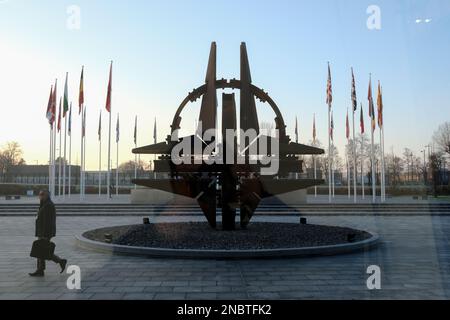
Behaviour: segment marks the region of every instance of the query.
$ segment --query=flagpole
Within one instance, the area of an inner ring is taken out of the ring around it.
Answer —
[[[80,169],[80,177],[79,186],[80,200],[83,200],[83,191],[82,193],[83,187],[83,142],[84,138],[83,134],[84,126],[84,108],[82,104],[81,106],[81,135],[80,146],[81,150]]]
[[[117,141],[116,159],[116,196],[120,195],[119,194],[119,141]]]
[[[331,104],[329,104],[328,113],[328,161],[329,185],[329,202],[331,203],[332,198],[331,179],[331,174],[332,176],[331,169],[331,141],[330,130],[331,130],[330,126],[330,122],[331,114],[330,115],[331,108]]]
[[[52,144],[53,128],[53,124],[50,124],[50,137],[49,141],[50,145],[49,152],[49,171],[48,188],[49,192],[51,192],[51,184],[52,166]]]
[[[386,199],[385,188],[385,164],[384,143],[384,119],[383,112],[384,106],[383,108],[382,93],[382,89],[380,85],[380,82],[378,82],[379,97],[379,101],[377,101],[379,105],[379,108],[378,113],[379,111],[378,119],[380,130],[380,141],[381,163],[382,167],[381,170],[381,202],[385,203]]]
[[[353,127],[353,139],[352,150],[354,163],[353,164],[353,175],[354,193],[354,203],[357,203],[357,159],[356,146],[355,127],[355,111],[354,108],[352,113]]]
[[[110,103],[108,113],[109,111],[109,123],[108,144],[108,163],[107,184],[107,196],[109,200],[111,196],[111,189],[110,191],[111,185],[111,120],[112,106],[112,102],[110,99],[109,102]],[[110,81],[111,79],[112,66],[113,62],[111,60],[110,75]],[[108,84],[112,86],[111,82]],[[108,94],[109,96],[109,91]]]
[[[53,158],[52,160],[53,164],[52,187],[52,192],[53,196],[56,196],[56,153],[57,139],[57,135],[56,110],[55,112],[55,118],[53,134]]]
[[[354,73],[353,68],[351,68],[352,82],[351,96],[352,102],[352,116],[353,138],[352,148],[353,164],[353,174],[354,196],[354,203],[358,202],[357,201],[357,159],[356,146],[355,125],[355,113],[357,110],[357,102],[356,89]]]
[[[347,140],[346,160],[347,173],[347,177],[348,195],[349,200],[351,197],[351,189],[350,172],[350,165],[348,159],[349,144],[349,140]]]
[[[315,119],[315,114],[314,112],[313,119],[313,144],[315,148],[316,146],[316,136]],[[314,174],[314,179],[317,180],[317,172],[316,161],[316,157],[317,156],[313,155]],[[314,186],[315,194],[315,198],[317,198],[317,185]]]
[[[111,156],[111,112],[109,112],[109,130],[108,149],[108,163],[107,182],[107,192],[108,200],[111,196],[110,187],[111,183],[110,179],[111,167],[111,160],[110,162]]]
[[[137,117],[136,115],[135,122],[135,128],[134,135],[135,149],[137,149]],[[137,154],[135,154],[135,163],[134,178],[136,181],[137,177]],[[137,185],[135,184],[134,188],[135,190],[137,189]]]
[[[66,158],[67,154],[66,150],[67,128],[67,117],[64,117],[65,121],[64,127],[65,125],[64,132],[64,152],[63,171],[63,198],[65,198],[66,192]]]
[[[375,113],[374,108],[372,90],[371,75],[370,73],[369,84],[368,100],[369,102],[369,110],[371,122],[370,124],[371,128],[371,171],[372,180],[372,202],[375,203],[376,201],[376,190],[375,163],[374,141],[374,131],[376,127],[375,124]]]
[[[296,142],[298,145],[298,124],[297,115],[295,121],[295,130]],[[299,177],[298,172],[295,173],[295,178],[298,179]]]
[[[153,137],[154,139],[154,144],[157,144],[157,131],[156,122],[156,118],[155,116],[154,129]],[[154,179],[156,179],[156,173],[155,168],[156,160],[157,158],[155,153],[154,157],[153,166],[153,171]],[[197,130],[197,124],[196,126],[196,132]]]
[[[361,179],[362,195],[362,199],[365,199],[365,189],[364,172],[364,138],[362,133],[361,136]]]
[[[135,181],[137,178],[137,154],[135,154],[135,163],[134,176]],[[134,189],[137,189],[137,185],[135,183]],[[135,150],[137,147],[137,143],[135,143]]]
[[[382,164],[381,173],[381,198],[382,202],[385,202],[386,201],[385,190],[385,164],[384,145],[384,122],[380,129],[380,142],[381,162],[381,166]]]
[[[99,178],[99,197],[101,197],[101,161],[102,142],[101,129],[101,112],[100,110],[99,128],[99,133],[98,131],[99,137],[99,172],[98,170]]]
[[[382,166],[380,171],[381,175],[380,180],[380,198],[381,202],[384,202],[383,191],[383,174],[384,176],[383,169],[383,150],[382,141],[383,143],[382,130],[380,127],[379,140],[380,138],[380,150],[381,166]]]
[[[332,98],[332,91],[331,74],[330,65],[328,61],[328,73],[327,92],[328,114],[328,172],[329,178],[328,176],[329,188],[329,203],[333,202],[332,201],[332,184],[331,186],[332,180],[332,174],[331,169],[332,171],[331,158],[331,120]]]
[[[329,134],[331,138],[331,170],[332,176],[331,180],[332,184],[332,197],[335,198],[335,154],[334,135],[334,122],[333,111],[331,114],[330,132]]]
[[[61,162],[62,154],[62,131],[63,130],[59,129],[59,160],[58,179],[58,196],[61,196],[61,182],[62,164],[62,160]],[[61,107],[59,111],[61,112]]]
[[[71,164],[72,145],[72,105],[71,103],[69,114],[70,123],[69,132],[69,162],[68,175],[69,173],[68,182],[68,196],[70,199],[71,195],[71,168],[72,162]]]
[[[116,142],[116,196],[120,195],[119,194],[119,173],[119,146],[120,134],[119,132],[120,128],[121,127],[117,126],[117,130],[116,135],[117,133]],[[117,117],[118,125],[119,123],[119,115],[118,113]]]
[[[374,142],[374,135],[373,124],[371,124],[371,166],[372,194],[372,200],[374,204],[376,201],[376,190],[375,171],[375,161]]]
[[[85,107],[84,114],[84,131],[85,129],[83,148],[83,187],[83,196],[85,199],[86,193],[86,142],[87,138],[86,131],[86,124],[87,120],[86,109]]]

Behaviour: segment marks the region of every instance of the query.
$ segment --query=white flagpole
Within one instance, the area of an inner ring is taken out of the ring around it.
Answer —
[[[335,161],[334,156],[335,158],[334,149],[334,140],[332,143],[332,197],[335,198]]]
[[[68,176],[69,174],[68,181],[68,193],[69,199],[71,196],[71,170],[72,162],[71,164],[72,146],[72,114],[71,116],[72,108],[72,104],[70,107],[70,125],[69,144],[69,161]]]
[[[382,166],[381,171],[381,198],[382,202],[385,202],[386,201],[385,190],[385,164],[384,145],[384,122],[382,126],[380,129],[380,140],[381,162]]]
[[[111,192],[110,190],[111,184],[111,176],[110,178],[111,170],[111,110],[109,113],[109,130],[108,149],[108,163],[107,182],[107,192],[108,200],[111,196]]]
[[[119,194],[119,157],[119,145],[120,135],[120,131],[119,132],[119,136],[117,137],[116,138],[116,196],[120,195]],[[118,122],[119,120],[119,113],[118,115]],[[120,126],[119,129],[120,130]],[[116,133],[117,135],[117,132]]]
[[[385,175],[385,164],[384,143],[384,113],[383,115],[384,110],[382,109],[384,109],[382,101],[381,102],[382,111],[381,114],[380,137],[380,141],[381,161],[381,167],[382,165],[381,172],[381,201],[384,203],[386,200],[386,196]],[[382,90],[379,82],[379,88],[381,96],[382,94]]]
[[[117,142],[116,159],[116,196],[120,195],[119,194],[119,142]]]
[[[98,173],[99,177],[99,197],[101,197],[101,161],[102,142],[101,127],[101,112],[100,110],[99,128],[99,169]]]
[[[108,164],[107,183],[107,196],[109,200],[111,196],[111,189],[110,191],[111,185],[111,123],[112,103],[112,99],[108,102],[110,102],[109,108],[109,123],[108,152]],[[110,81],[112,76],[112,74],[111,76],[112,68],[112,62],[111,60],[110,75]],[[112,85],[110,82],[109,85],[111,85],[111,92],[112,90]],[[112,91],[111,94],[112,96]]]
[[[350,165],[348,160],[348,156],[349,142],[347,144],[346,158],[347,176],[348,195],[349,200],[351,197],[351,188],[350,169]]]
[[[52,167],[52,152],[53,145],[52,141],[53,133],[53,124],[50,124],[50,137],[49,141],[50,145],[49,152],[49,171],[48,188],[49,192],[51,192],[51,185]]]
[[[61,196],[62,191],[61,188],[62,162],[62,131],[60,128],[59,133],[59,161],[58,180],[58,196]],[[61,112],[61,109],[60,110]]]
[[[328,74],[327,91],[328,113],[328,167],[329,179],[328,177],[329,183],[329,203],[333,202],[332,201],[332,179],[331,146],[331,120],[332,98],[332,84],[330,66],[329,61],[328,63]]]
[[[85,111],[84,118],[85,124],[84,122],[85,131],[83,147],[83,197],[85,197],[86,193],[86,139],[86,128],[87,128],[86,124],[87,120],[86,110],[85,108],[84,113]]]
[[[354,203],[357,203],[357,159],[356,146],[355,127],[355,112],[354,108],[352,113],[353,121],[353,143],[352,147],[353,159],[353,175],[354,193]]]
[[[329,184],[329,201],[331,204],[332,200],[332,187],[331,183],[332,183],[331,161],[331,137],[330,132],[331,128],[330,128],[331,108],[331,103],[329,104],[328,113],[328,170],[329,176],[328,180]]]
[[[315,133],[316,129],[315,124],[315,114],[314,112],[313,121],[313,140],[313,144],[315,148],[316,146],[316,140]],[[316,161],[316,157],[317,156],[313,155],[314,173],[314,179],[317,180],[317,170]],[[315,198],[317,198],[317,185],[314,186],[315,194]]]
[[[364,172],[364,138],[362,133],[361,136],[361,179],[362,195],[362,199],[365,199],[365,189]]]
[[[80,200],[82,200],[82,170],[83,152],[83,116],[84,118],[83,112],[83,108],[81,105],[81,123],[80,148],[81,155],[80,160],[80,173],[79,184],[79,188]]]
[[[135,130],[134,134],[135,134],[134,140],[135,144],[135,150],[137,147],[137,117],[136,115],[135,122]],[[137,177],[137,154],[135,154],[135,163],[134,178],[136,181]],[[135,183],[134,189],[137,189],[137,185]]]
[[[52,192],[53,196],[56,196],[56,156],[57,136],[57,123],[56,114],[55,112],[55,117],[53,133],[53,153],[52,164],[53,162],[52,168],[53,172],[52,177]]]
[[[154,128],[154,132],[153,136],[154,140],[154,144],[157,144],[157,131],[156,122],[156,118],[155,116]],[[156,175],[155,166],[157,157],[158,156],[154,155],[153,166],[153,171],[154,179],[156,179]],[[197,120],[196,122],[196,126],[195,130],[197,131]]]
[[[65,118],[64,116],[65,122],[64,127],[65,125],[64,132],[64,152],[63,171],[63,198],[65,198],[66,192],[66,158],[67,154],[66,149],[67,143],[66,145],[67,135],[67,114]]]
[[[371,125],[371,161],[372,181],[372,200],[374,204],[376,201],[376,183],[375,178],[376,180],[375,173],[375,161],[374,142],[374,132],[372,122]]]
[[[316,156],[313,156],[314,168],[314,179],[317,180],[317,171],[316,160]],[[315,198],[317,198],[317,186],[314,187],[315,191]]]

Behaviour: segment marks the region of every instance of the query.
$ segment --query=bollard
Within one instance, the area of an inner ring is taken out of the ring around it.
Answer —
[[[104,236],[106,244],[107,243],[112,243],[112,240],[113,238],[111,234],[106,234],[105,232]]]

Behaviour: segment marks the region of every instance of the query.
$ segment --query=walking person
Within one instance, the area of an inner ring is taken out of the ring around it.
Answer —
[[[37,216],[35,228],[35,235],[41,243],[42,241],[50,243],[51,238],[56,237],[56,211],[55,206],[50,197],[50,193],[46,190],[42,190],[39,194],[40,205],[39,210]],[[43,277],[46,266],[46,259],[39,257],[37,259],[37,270],[33,273],[28,274],[33,277]],[[65,269],[67,264],[67,260],[59,257],[51,253],[49,259],[47,259],[52,261],[60,265],[61,269],[61,274]]]

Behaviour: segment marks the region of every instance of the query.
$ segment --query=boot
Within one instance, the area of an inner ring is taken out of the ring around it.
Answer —
[[[37,270],[33,273],[29,273],[29,276],[34,277],[44,277],[44,271],[42,270]]]
[[[59,273],[63,273],[65,271],[67,263],[67,260],[65,259],[61,259],[59,263],[59,264],[61,268],[61,272]]]

